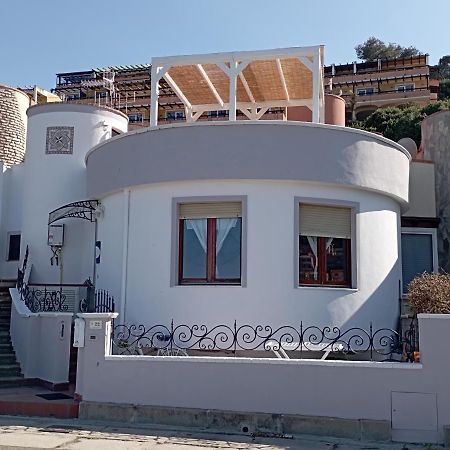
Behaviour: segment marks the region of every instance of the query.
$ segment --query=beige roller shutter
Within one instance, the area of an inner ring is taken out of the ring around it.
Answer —
[[[342,238],[351,239],[351,208],[326,206],[316,205],[300,204],[299,213],[299,234],[306,236],[316,236]]]
[[[222,218],[241,217],[242,211],[241,202],[209,202],[205,203],[184,203],[179,205],[179,218],[183,219],[210,218]]]

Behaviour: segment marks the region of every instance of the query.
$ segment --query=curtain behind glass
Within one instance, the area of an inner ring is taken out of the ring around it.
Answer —
[[[206,279],[206,270],[207,234],[207,219],[188,219],[184,221],[183,257],[183,278]]]
[[[225,279],[239,279],[241,270],[241,220],[237,218],[222,218],[216,220],[216,278]]]

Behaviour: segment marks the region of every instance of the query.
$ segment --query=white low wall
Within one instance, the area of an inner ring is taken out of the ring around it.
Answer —
[[[11,326],[10,330],[12,343],[23,374],[25,378],[37,378],[54,384],[65,383],[69,381],[69,372],[72,313],[32,313],[21,300],[17,289],[13,287],[10,291],[12,299],[11,318]]]
[[[444,426],[450,425],[450,387],[448,380],[450,369],[450,348],[444,344],[450,330],[450,316],[419,316],[420,332],[421,364],[367,362],[195,357],[113,356],[109,356],[110,315],[92,314],[79,314],[86,320],[85,347],[78,350],[77,393],[87,402],[146,405],[246,412],[253,412],[385,421],[391,423],[393,440],[432,442],[444,441]],[[96,321],[102,321],[102,329],[97,328]]]

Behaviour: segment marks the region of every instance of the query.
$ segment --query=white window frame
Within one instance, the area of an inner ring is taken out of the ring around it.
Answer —
[[[165,114],[166,120],[176,120],[174,121],[181,120],[185,120],[186,116],[184,111],[182,110],[176,110],[174,111],[166,111]],[[171,114],[175,114],[174,118],[171,118],[167,117]]]
[[[377,93],[377,91],[375,87],[365,87],[363,88],[357,88],[357,95],[360,96],[369,96],[373,95]],[[374,91],[369,94],[367,94],[367,89],[371,89]],[[365,91],[364,92],[364,93],[361,92]]]
[[[317,290],[321,289],[326,290],[352,291],[354,292],[359,290],[360,283],[359,274],[359,254],[358,249],[359,245],[357,239],[359,236],[359,230],[357,216],[360,211],[360,206],[359,202],[331,199],[295,196],[294,199],[294,264],[294,289],[305,290],[312,289]],[[351,210],[351,280],[350,286],[314,285],[299,285],[299,216],[300,204],[306,204],[324,206],[348,208]]]
[[[401,229],[401,235],[406,234],[422,234],[422,235],[426,234],[431,235],[432,239],[432,255],[433,273],[437,273],[439,269],[438,257],[437,234],[437,228],[403,227]],[[402,263],[402,292],[404,295],[403,288],[403,260]],[[402,255],[402,249],[400,248],[400,255]],[[401,238],[400,240],[400,246],[401,248]]]
[[[415,90],[415,83],[403,83],[405,84],[396,85],[395,88],[396,92],[414,92]],[[408,89],[405,87],[409,87],[412,86],[412,89]]]
[[[128,114],[128,118],[130,123],[134,123],[143,122],[144,118],[144,117],[143,113],[130,113],[132,114]],[[140,116],[141,117],[137,119],[139,120],[130,119],[134,116],[136,116],[136,117]]]
[[[176,197],[172,198],[172,222],[171,245],[171,266],[170,287],[182,288],[182,289],[199,287],[203,289],[208,288],[247,288],[247,221],[248,217],[247,210],[247,195],[226,195],[222,196],[218,196],[206,196]],[[180,237],[179,232],[179,206],[184,203],[208,203],[211,202],[218,202],[222,203],[231,202],[241,202],[241,280],[240,284],[209,284],[199,285],[179,284],[179,241]]]
[[[10,236],[13,235],[20,235],[22,241],[21,231],[9,231],[11,232],[7,232],[7,236],[6,249],[5,260],[8,262],[16,262],[20,261],[20,249],[19,252],[19,259],[15,260],[9,259],[10,241]]]
[[[209,111],[207,112],[207,116],[211,118],[217,118],[226,117],[228,111],[224,110],[212,110],[214,111]]]
[[[81,97],[80,93],[69,93],[71,94],[66,94],[66,99],[67,101],[71,101],[80,100],[81,98]]]

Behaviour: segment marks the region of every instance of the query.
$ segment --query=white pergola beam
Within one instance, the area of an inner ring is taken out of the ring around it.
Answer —
[[[280,59],[278,57],[276,60],[276,63],[282,86],[283,88],[286,100],[290,100],[289,94],[283,70]]]
[[[314,69],[314,65],[309,58],[304,56],[301,56],[297,59],[299,59],[301,63],[305,65],[312,73]]]
[[[249,98],[252,103],[256,103],[255,99],[252,92],[244,75],[242,71],[239,73],[239,77]]]
[[[249,120],[253,120],[254,118],[254,116],[251,111],[245,108],[240,108],[240,110]]]
[[[197,119],[206,111],[202,110],[199,110],[192,113],[192,120],[193,122],[197,121]]]
[[[222,99],[217,90],[211,81],[211,80],[201,64],[197,64],[197,67],[202,76],[206,82],[209,88],[216,99],[218,103],[222,108],[224,103]]]
[[[262,116],[269,107],[306,106],[312,110],[312,122],[324,122],[324,107],[323,80],[319,80],[322,74],[323,46],[315,46],[313,47],[305,47],[244,52],[236,52],[196,55],[175,56],[171,57],[153,58],[151,71],[152,81],[150,123],[151,127],[157,124],[158,110],[159,80],[163,77],[188,110],[187,120],[196,120],[203,112],[221,109],[229,109],[229,120],[236,120],[236,110],[242,110],[247,117],[258,118]],[[259,61],[261,60],[271,60],[276,63],[284,93],[285,99],[263,102],[257,102],[242,72],[251,61]],[[167,72],[171,66],[196,65],[218,104],[192,105],[177,84]],[[296,58],[312,72],[313,93],[310,99],[291,99],[281,60],[281,59]],[[203,64],[216,64],[229,78],[230,86],[228,103],[221,97],[216,87],[204,69]],[[239,77],[249,98],[250,102],[237,102],[237,77]]]
[[[255,120],[259,120],[267,111],[270,108],[268,107],[264,107],[260,109],[261,110],[257,112],[255,116]]]
[[[236,52],[215,53],[209,54],[186,55],[162,57],[154,57],[151,62],[157,66],[176,65],[214,64],[235,61],[254,61],[280,58],[281,59],[292,58],[304,56],[313,56],[322,46],[311,46],[309,47],[295,47],[278,49]]]
[[[192,109],[192,105],[191,104],[182,91],[176,83],[168,73],[166,73],[163,77],[165,80],[167,82],[174,92],[187,108]]]
[[[266,101],[254,103],[250,102],[237,102],[237,109],[249,109],[267,107],[278,107],[301,106],[305,106],[312,107],[312,99],[300,99],[298,100],[289,100],[291,101],[282,100]],[[193,105],[192,108],[194,112],[199,110],[203,110],[203,112],[209,111],[213,111],[218,109],[219,105],[215,104],[203,104],[199,105]],[[228,109],[230,105],[228,102],[223,104],[224,109]]]

